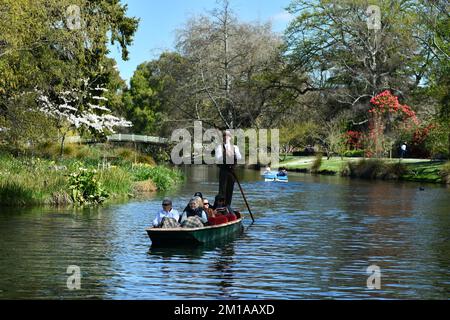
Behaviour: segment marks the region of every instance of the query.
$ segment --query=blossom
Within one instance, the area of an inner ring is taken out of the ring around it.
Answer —
[[[87,87],[82,91],[75,89],[63,91],[58,93],[57,98],[51,101],[49,97],[37,89],[38,94],[37,101],[40,106],[40,111],[51,117],[65,120],[78,129],[84,126],[97,132],[101,133],[108,130],[114,133],[114,128],[119,127],[131,127],[132,123],[123,118],[112,115],[110,109],[105,106],[90,103],[85,101],[94,100],[107,102],[108,98],[101,96],[92,94],[92,91],[98,91],[107,92],[108,90],[98,86],[93,89],[88,87],[89,79],[82,79],[83,84]],[[78,92],[82,92],[80,98]]]

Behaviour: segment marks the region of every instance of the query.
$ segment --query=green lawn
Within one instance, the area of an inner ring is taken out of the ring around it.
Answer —
[[[442,178],[440,173],[444,166],[445,162],[441,161],[432,161],[425,159],[404,159],[400,162],[405,164],[408,172],[401,176],[401,180],[430,182],[437,183],[442,183]],[[334,157],[328,160],[324,156],[319,171],[330,171],[339,174],[345,168],[349,162],[356,162],[361,160],[364,158],[346,158]],[[285,161],[280,162],[280,166],[284,166],[289,170],[301,169],[305,170],[309,170],[316,158],[314,157],[300,157],[288,156]],[[388,163],[394,163],[399,161],[399,159],[380,159]]]

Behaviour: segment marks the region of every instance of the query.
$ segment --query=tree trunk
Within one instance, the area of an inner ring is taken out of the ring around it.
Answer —
[[[61,138],[60,153],[60,158],[64,157],[63,156],[64,149],[64,145],[66,134],[67,133],[63,133]]]

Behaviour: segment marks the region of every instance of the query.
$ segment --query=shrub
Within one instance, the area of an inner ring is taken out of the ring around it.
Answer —
[[[342,170],[341,173],[342,176],[348,176],[366,179],[375,179],[377,178],[389,180],[395,180],[399,179],[408,172],[407,167],[404,163],[397,162],[395,163],[386,163],[381,160],[377,159],[363,159],[357,162],[348,162],[348,168]]]
[[[47,141],[38,145],[35,151],[38,156],[49,159],[57,157],[59,154],[58,144],[48,141]]]
[[[383,161],[376,159],[371,159],[367,160],[363,159],[357,162],[349,162],[348,166],[349,170],[349,176],[354,177],[368,179],[374,179],[378,176],[383,173],[384,169],[384,165]]]
[[[126,197],[132,193],[133,179],[133,175],[129,172],[127,168],[117,167],[112,167],[101,171],[100,181],[106,190],[112,195],[116,197],[121,195]]]
[[[84,204],[100,204],[105,201],[108,196],[108,194],[96,177],[96,170],[91,169],[79,168],[77,172],[70,174],[68,181],[70,193],[69,193],[74,203],[83,205]]]
[[[157,191],[157,188],[153,181],[150,178],[149,180],[143,181],[135,182],[134,187],[134,191],[138,193],[144,193],[153,192]]]
[[[311,171],[312,173],[316,173],[318,172],[320,168],[322,163],[322,159],[323,155],[320,153],[318,154],[317,154],[313,163],[311,167]]]
[[[394,163],[390,163],[385,165],[381,175],[381,178],[389,180],[396,180],[408,172],[407,168],[405,164],[400,162],[396,162]]]
[[[364,157],[364,150],[348,150],[344,152],[343,156],[346,157]]]
[[[6,181],[0,184],[0,204],[5,205],[20,205],[18,206],[29,204],[34,204],[38,202],[32,190],[27,188],[23,186],[18,183],[11,181]]]
[[[159,190],[167,190],[178,181],[182,180],[182,176],[180,172],[176,170],[161,166],[157,167],[151,167],[147,165],[137,165],[132,168],[133,177],[135,181],[145,181],[151,179],[155,184]]]

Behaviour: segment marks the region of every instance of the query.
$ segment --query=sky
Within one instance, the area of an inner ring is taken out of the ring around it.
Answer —
[[[109,56],[116,59],[121,76],[127,83],[132,76],[137,66],[142,63],[157,58],[164,51],[173,50],[175,39],[175,30],[181,28],[189,18],[193,17],[199,14],[205,14],[216,6],[216,0],[122,0],[123,3],[128,5],[127,16],[132,16],[140,18],[139,28],[135,35],[133,44],[129,47],[130,55],[128,61],[123,61],[117,45],[110,47],[110,52]],[[230,0],[231,8],[237,15],[240,20],[247,22],[259,22],[263,23],[269,21],[273,22],[273,31],[281,33],[287,26],[292,16],[284,10],[292,0]]]

